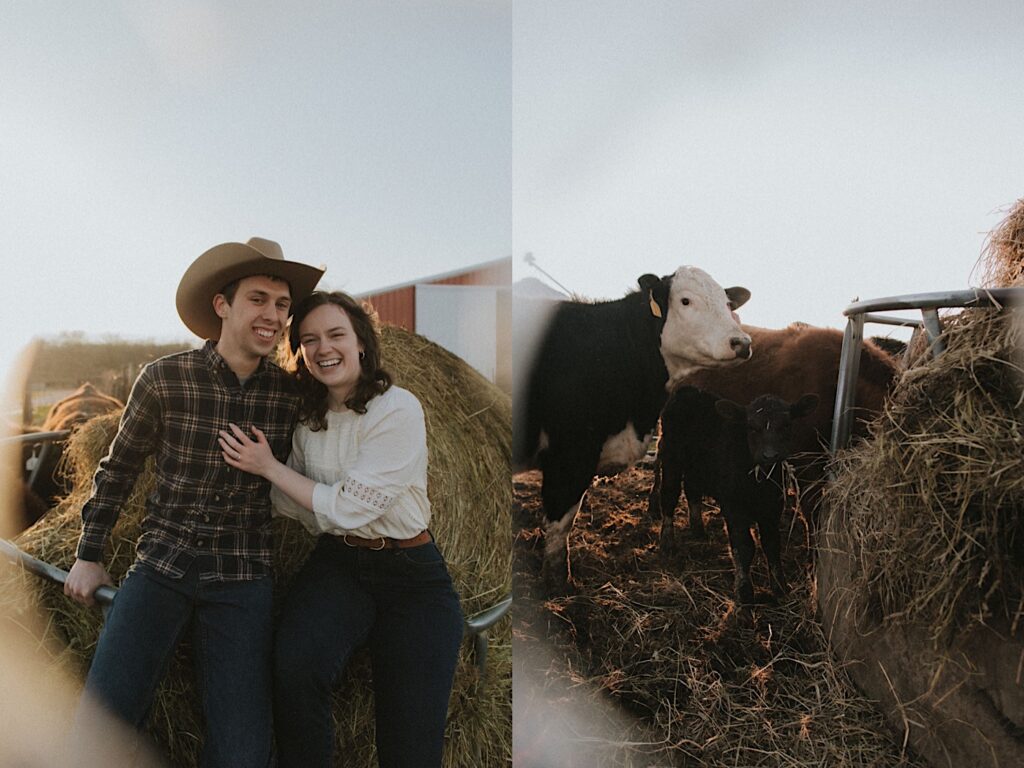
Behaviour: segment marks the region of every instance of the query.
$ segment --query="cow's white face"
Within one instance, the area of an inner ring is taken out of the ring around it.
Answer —
[[[735,365],[749,358],[751,353],[751,338],[740,326],[738,318],[733,311],[749,297],[749,292],[741,288],[730,288],[731,296],[704,271],[695,267],[685,266],[679,268],[672,277],[664,326],[661,336],[660,349],[670,376],[668,387],[672,388],[683,378],[699,369]]]

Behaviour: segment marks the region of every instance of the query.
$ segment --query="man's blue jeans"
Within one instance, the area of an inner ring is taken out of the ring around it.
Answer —
[[[406,549],[373,550],[346,546],[338,536],[322,535],[309,559],[297,574],[284,604],[274,650],[274,713],[280,768],[329,768],[335,748],[330,694],[354,649],[366,642],[371,654],[376,716],[376,746],[380,768],[441,768],[443,739],[450,694],[464,627],[459,601],[441,554],[433,543]]]
[[[73,747],[87,760],[105,747],[101,734],[94,733],[96,718],[88,712],[97,700],[104,709],[136,729],[143,724],[174,651],[185,631],[191,628],[197,677],[207,729],[200,764],[211,767],[265,768],[270,762],[272,718],[270,677],[272,582],[270,578],[238,582],[200,582],[196,563],[180,580],[169,578],[142,564],[135,564],[119,590],[102,631],[86,682],[86,695],[80,708]]]

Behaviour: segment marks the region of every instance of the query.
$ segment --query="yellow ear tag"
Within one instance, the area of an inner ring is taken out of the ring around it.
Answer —
[[[650,308],[652,315],[658,318],[662,318],[662,313],[660,307],[657,302],[653,299],[653,295],[649,293]]]

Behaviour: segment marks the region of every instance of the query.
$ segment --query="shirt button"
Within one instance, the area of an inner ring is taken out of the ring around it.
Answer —
[[[218,503],[222,500],[220,494],[214,494],[213,499],[214,503]]]
[[[206,522],[210,522],[210,517],[208,514],[204,514],[203,517],[203,521]]]
[[[197,543],[197,546],[201,547],[205,545],[205,540],[203,539],[198,539],[196,543]]]

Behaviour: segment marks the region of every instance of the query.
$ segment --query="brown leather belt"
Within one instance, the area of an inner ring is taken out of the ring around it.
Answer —
[[[397,539],[385,537],[380,537],[368,539],[346,534],[341,537],[342,541],[348,546],[378,550],[398,548],[408,548],[422,545],[433,541],[432,536],[428,530],[424,530],[419,534],[409,539]]]

